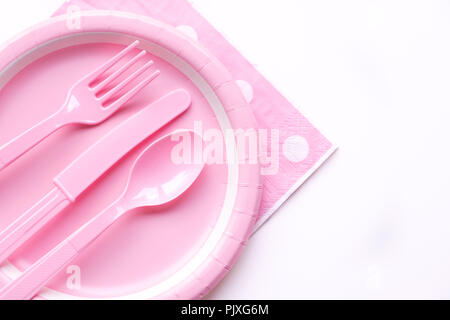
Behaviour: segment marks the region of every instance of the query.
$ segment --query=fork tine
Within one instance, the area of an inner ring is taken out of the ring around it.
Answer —
[[[94,91],[98,92],[102,90],[109,84],[116,79],[126,71],[133,65],[142,57],[148,53],[144,50],[142,50],[142,51],[124,65],[118,70],[116,71],[106,79],[104,80],[93,88]]]
[[[120,60],[137,46],[140,44],[139,40],[137,40],[131,44],[108,61],[89,75],[88,78],[92,81],[93,81],[102,74],[110,68]]]
[[[123,104],[124,104],[128,102],[131,99],[143,89],[151,82],[160,75],[161,72],[158,70],[146,78],[135,87],[129,91],[116,101],[109,107],[105,110],[116,109],[120,108]]]
[[[153,61],[149,61],[143,66],[115,87],[102,96],[100,99],[103,103],[110,99],[111,98],[127,85],[152,66],[154,63]]]

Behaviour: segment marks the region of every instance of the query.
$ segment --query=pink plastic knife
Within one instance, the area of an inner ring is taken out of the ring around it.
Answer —
[[[191,104],[191,96],[184,89],[179,89],[168,94],[130,118],[113,130],[87,150],[54,179],[55,188],[10,225],[7,229],[0,233],[0,263],[4,262],[10,255],[52,219],[78,198],[84,191],[130,151],[145,139],[159,130],[187,110]]]

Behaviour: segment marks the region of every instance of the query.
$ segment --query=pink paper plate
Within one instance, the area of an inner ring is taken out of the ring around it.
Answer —
[[[27,31],[0,49],[0,146],[57,110],[64,101],[68,90],[74,82],[97,67],[135,39],[141,40],[140,48],[149,51],[162,75],[113,118],[97,127],[70,126],[56,133],[5,171],[0,173],[0,229],[4,228],[51,189],[54,177],[89,146],[119,123],[173,89],[184,88],[192,94],[193,104],[188,112],[142,144],[119,163],[56,219],[17,252],[0,270],[0,282],[4,283],[14,277],[119,196],[125,185],[130,167],[140,152],[154,140],[177,129],[193,129],[200,133],[215,129],[223,134],[232,129],[251,129],[257,125],[240,90],[224,67],[198,44],[169,26],[149,18],[116,12],[93,11],[81,13],[79,24],[71,24],[70,17],[62,16],[56,17]],[[182,299],[201,298],[219,282],[232,267],[254,227],[262,189],[259,166],[242,161],[248,158],[247,152],[237,148],[236,139],[224,139],[225,162],[208,165],[192,189],[170,206],[132,213],[121,220],[102,236],[69,267],[58,275],[40,294],[40,298],[51,299],[79,298]]]

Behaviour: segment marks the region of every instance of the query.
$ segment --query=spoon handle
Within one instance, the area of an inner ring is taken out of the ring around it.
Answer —
[[[30,267],[16,279],[12,281],[0,290],[0,300],[30,300],[56,275],[68,265],[80,252],[109,228],[112,224],[120,215],[115,202],[111,206],[91,220],[65,240],[58,245]]]

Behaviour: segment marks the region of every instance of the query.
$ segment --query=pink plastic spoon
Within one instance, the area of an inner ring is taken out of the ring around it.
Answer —
[[[138,208],[159,206],[171,202],[183,194],[197,180],[205,165],[203,161],[199,163],[192,161],[180,161],[176,156],[175,147],[180,146],[182,142],[173,141],[173,134],[159,140],[147,148],[138,158],[132,168],[126,188],[122,196],[103,212],[99,214],[30,267],[19,277],[8,284],[0,292],[0,300],[21,300],[32,299],[46,283],[50,280],[79,254],[82,250],[88,246],[123,215]],[[177,136],[191,141],[182,145],[189,148],[203,144],[202,138],[194,132],[189,131],[177,132]],[[182,151],[194,155],[190,149]]]

